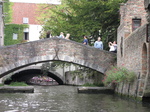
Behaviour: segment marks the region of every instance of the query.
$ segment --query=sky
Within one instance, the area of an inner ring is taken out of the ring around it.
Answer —
[[[13,2],[26,3],[42,3],[55,4],[61,4],[60,0],[10,0],[8,1]]]

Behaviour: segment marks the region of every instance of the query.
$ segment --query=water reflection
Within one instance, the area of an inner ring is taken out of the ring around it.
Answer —
[[[10,110],[14,110],[14,112],[24,112],[149,112],[150,108],[150,105],[144,105],[143,107],[142,103],[137,103],[130,101],[124,100],[118,97],[112,96],[114,95],[94,94],[77,94],[77,92],[76,87],[68,86],[35,86],[35,93],[33,94],[22,93],[0,94],[0,112],[6,112]]]

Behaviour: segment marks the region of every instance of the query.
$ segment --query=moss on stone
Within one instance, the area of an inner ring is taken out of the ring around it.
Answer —
[[[132,95],[123,94],[118,92],[116,92],[114,93],[120,97],[126,98],[137,101],[142,101],[142,97],[136,97]]]
[[[149,89],[144,91],[144,96],[146,97],[150,97],[150,90]]]

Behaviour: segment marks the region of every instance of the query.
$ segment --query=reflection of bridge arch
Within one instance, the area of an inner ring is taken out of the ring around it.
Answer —
[[[13,74],[11,78],[12,81],[16,81],[23,82],[21,81],[25,82],[28,82],[32,77],[41,75],[41,69],[38,69],[39,67],[35,68],[27,68],[18,72]],[[58,73],[53,71],[49,71],[47,76],[52,78],[57,81],[60,85],[64,84],[64,78]]]
[[[106,73],[105,72],[111,65],[115,63],[116,54],[106,51],[97,49],[89,46],[86,46],[82,44],[72,41],[64,39],[56,38],[52,38],[48,39],[45,39],[37,41],[20,44],[4,47],[0,48],[0,77],[2,77],[7,74],[17,70],[24,67],[38,63],[47,62],[53,60],[57,60],[69,62],[81,65],[98,71],[102,73]]]

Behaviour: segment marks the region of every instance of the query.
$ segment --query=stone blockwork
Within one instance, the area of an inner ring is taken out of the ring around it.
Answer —
[[[145,15],[146,17],[146,12],[144,8],[144,0],[128,0],[126,3],[122,4],[121,3],[120,10],[120,14],[121,18],[120,23],[120,27],[117,29],[119,29],[118,31],[119,33],[123,33],[123,37],[125,37],[129,36],[132,32],[132,23],[133,21],[131,20],[136,19],[141,19],[141,25],[144,25],[147,21]],[[124,30],[121,30],[122,29]]]
[[[146,81],[148,73],[147,65],[148,57],[147,53],[148,47],[148,43],[146,41],[146,37],[147,25],[144,25],[141,27],[133,33],[128,38],[124,39],[123,54],[123,56],[118,59],[117,62],[118,66],[122,66],[128,68],[130,70],[134,71],[137,75],[137,79],[134,83],[130,84],[126,83],[120,85],[117,89],[118,92],[124,94],[134,96],[143,96],[144,92],[143,94],[146,85]]]
[[[144,0],[144,5],[147,13],[146,17],[148,22],[150,23],[150,0]]]
[[[147,85],[149,74],[149,49],[149,43],[147,38],[148,30],[148,23],[146,19],[146,13],[144,5],[144,0],[128,0],[128,2],[122,6],[121,7],[121,21],[120,25],[118,29],[118,44],[117,61],[117,65],[119,66],[123,66],[133,71],[137,74],[137,78],[134,82],[130,83],[124,83],[126,82],[117,85],[116,92],[129,96],[137,97],[150,97],[150,95],[148,96],[147,87],[148,83]],[[141,27],[132,32],[132,19],[136,18],[136,17],[141,19]]]
[[[57,38],[49,38],[51,39],[46,39],[37,41],[20,44],[11,46],[4,47],[0,48],[0,60],[1,64],[0,71],[0,77],[7,75],[7,74],[16,70],[33,64],[55,60],[65,61],[81,65],[91,68],[98,71],[102,73],[106,73],[105,72],[109,67],[115,63],[116,55],[117,54],[106,51],[96,49],[93,47],[88,46],[69,40]]]
[[[124,64],[123,61],[124,63],[123,59],[127,59],[123,56],[128,55],[125,50],[125,43],[126,45],[125,40],[126,38],[130,38],[133,34],[136,35],[134,34],[141,31],[137,31],[138,29],[132,32],[132,20],[136,18],[142,19],[141,20],[141,26],[145,25],[147,22],[146,17],[146,13],[144,5],[144,0],[128,0],[127,3],[123,4],[121,4],[120,9],[121,20],[120,21],[120,26],[118,28],[118,32],[117,39],[118,47],[117,52],[118,50],[117,57],[117,62],[119,66],[122,64]],[[142,30],[145,30],[143,33],[145,34],[143,35],[144,34],[139,34],[138,38],[136,38],[131,40],[127,39],[130,41],[132,42],[129,42],[134,44],[137,43],[140,45],[144,43],[141,42],[144,42],[146,40],[146,30],[145,29]],[[129,49],[134,50],[133,47],[128,47]],[[144,38],[145,40],[141,40]],[[132,56],[130,55],[129,55],[130,57]],[[136,48],[137,49],[139,46]]]
[[[83,85],[88,83],[89,84],[100,84],[100,83],[103,79],[103,74],[97,73],[99,74],[93,74],[92,76],[88,76],[87,73],[84,73],[82,76],[82,77],[78,74],[79,75],[75,75],[73,74],[69,71],[65,73],[65,80],[66,84],[71,85]]]

